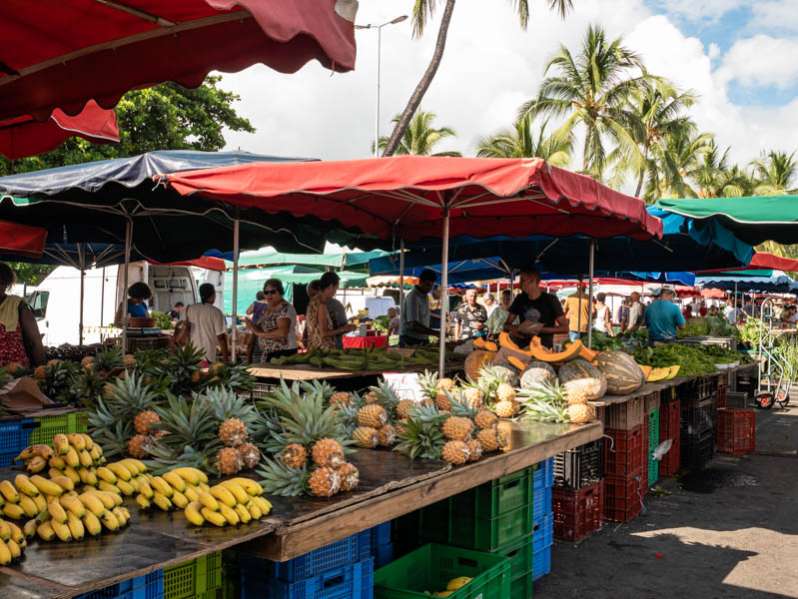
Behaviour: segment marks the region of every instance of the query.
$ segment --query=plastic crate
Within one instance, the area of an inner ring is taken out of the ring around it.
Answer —
[[[533,553],[532,572],[532,577],[534,581],[538,580],[544,576],[548,575],[551,571],[551,561],[552,547],[550,546]]]
[[[716,410],[712,399],[706,399],[696,402],[681,402],[681,431],[682,437],[701,437],[705,433],[714,429],[715,414]]]
[[[660,412],[657,410],[650,413],[648,417],[648,438],[647,461],[647,482],[650,489],[659,479],[659,461],[654,459],[653,455],[660,443],[659,436],[659,424]]]
[[[577,489],[602,479],[602,448],[601,441],[596,441],[558,454],[554,458],[554,485],[561,487],[567,487]]]
[[[533,476],[533,488],[536,490],[552,487],[554,483],[554,458],[550,458],[532,466]]]
[[[604,515],[606,520],[618,522],[627,522],[641,513],[643,506],[642,502],[645,493],[646,483],[642,480],[642,473],[626,477],[617,477],[611,476],[605,478]]]
[[[756,415],[753,409],[724,408],[717,411],[717,423],[715,435],[716,450],[720,453],[725,453],[739,456],[754,452],[756,444]]]
[[[382,524],[376,526],[370,529],[370,540],[372,547],[387,544],[392,542],[392,525],[391,520]]]
[[[670,439],[672,443],[670,449],[663,457],[659,464],[659,476],[674,476],[679,472],[681,460],[681,434],[680,430],[681,408],[681,403],[677,400],[662,403],[660,414],[660,442]]]
[[[428,598],[428,591],[435,592],[444,590],[448,581],[454,578],[464,576],[472,578],[471,582],[450,595],[450,599],[504,599],[510,596],[511,575],[510,559],[498,554],[491,554],[437,544],[427,544],[375,572],[375,582],[374,593],[376,599],[395,599]]]
[[[536,524],[540,523],[544,518],[552,512],[552,499],[553,487],[548,487],[544,489],[536,489],[533,497],[532,512],[533,523]]]
[[[197,558],[183,564],[164,569],[163,575],[164,599],[188,599],[222,587],[222,552],[215,552]]]
[[[393,561],[394,557],[394,548],[393,543],[386,543],[380,545],[372,546],[372,556],[374,560],[374,567],[377,568],[381,567]]]
[[[418,511],[418,518],[415,519],[416,531],[415,529],[416,541],[416,545],[427,543],[437,543],[446,544],[450,543],[451,517],[450,499],[447,499],[427,506]]]
[[[70,412],[70,413],[53,416],[46,416],[34,418],[35,424],[30,437],[30,444],[50,444],[54,435],[57,434],[79,433],[87,432],[88,416],[86,412]]]
[[[720,384],[717,389],[716,396],[716,407],[721,408],[728,407],[728,388],[726,384]]]
[[[658,412],[660,408],[661,398],[659,392],[655,392],[648,395],[644,397],[645,405],[645,412],[648,416],[653,412]]]
[[[511,582],[510,599],[531,599],[533,595],[533,578],[531,570],[530,572],[516,578]]]
[[[270,578],[262,568],[251,567],[252,563],[248,560],[242,560],[240,573],[241,599],[373,599],[373,560],[369,558],[357,563],[345,565],[305,579],[294,582],[288,582]],[[254,560],[262,564],[263,560]]]
[[[475,518],[494,518],[527,505],[531,502],[533,489],[532,480],[532,470],[528,468],[479,486],[475,488],[452,497],[451,508],[456,516],[469,516]]]
[[[601,529],[603,522],[604,496],[604,481],[599,481],[577,489],[561,488],[555,487],[553,498],[554,536],[558,539],[568,541],[578,541]]]
[[[605,429],[604,436],[610,438],[603,443],[603,469],[606,476],[626,476],[641,473],[644,468],[644,426],[642,425],[630,430]]]
[[[271,576],[276,579],[287,582],[293,582],[314,576],[339,567],[356,563],[371,557],[371,530],[367,530],[347,538],[312,551],[293,559],[283,562],[274,562],[263,560],[270,568]]]
[[[531,505],[525,505],[515,510],[490,519],[463,517],[456,514],[452,515],[450,535],[448,543],[457,546],[482,551],[493,551],[530,535],[533,529],[533,516]]]
[[[532,536],[533,552],[536,552],[553,544],[554,536],[554,518],[553,513],[549,513],[540,523],[534,526]]]
[[[80,595],[76,599],[164,599],[164,574],[162,570],[157,570],[146,575],[133,578],[110,586],[103,589]]]
[[[502,555],[508,559],[510,563],[510,578],[514,579],[526,573],[530,572],[531,564],[533,557],[533,537],[524,537],[514,543],[493,552],[498,555]]]
[[[31,433],[35,424],[32,419],[22,419],[20,420],[8,420],[0,421],[0,466],[5,467],[13,465],[15,459],[19,453],[31,444],[30,439]]]
[[[691,438],[686,442],[682,439],[681,450],[681,467],[693,471],[701,471],[714,456],[714,434],[711,429],[702,436],[698,438]]]
[[[632,430],[642,425],[645,414],[645,397],[638,397],[621,404],[612,405],[599,409],[599,418],[603,421],[605,428],[620,430]]]

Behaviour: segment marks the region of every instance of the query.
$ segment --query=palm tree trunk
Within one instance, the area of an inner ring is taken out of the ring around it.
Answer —
[[[430,63],[416,87],[398,121],[383,152],[383,156],[393,156],[412,118],[434,78],[441,62],[445,48],[449,28],[456,0],[447,0],[438,33],[435,49]]]

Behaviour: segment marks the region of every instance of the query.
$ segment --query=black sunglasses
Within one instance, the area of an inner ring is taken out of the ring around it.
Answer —
[[[269,290],[265,290],[263,291],[264,295],[270,295],[277,294],[278,292],[277,290],[271,289]]]

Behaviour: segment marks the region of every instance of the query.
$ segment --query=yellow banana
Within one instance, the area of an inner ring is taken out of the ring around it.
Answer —
[[[99,519],[93,512],[87,511],[82,520],[85,530],[92,536],[99,535],[102,529],[102,526]]]
[[[4,520],[0,520],[0,540],[5,541],[11,538],[11,532],[10,523]]]
[[[63,471],[63,474],[70,478],[72,480],[73,484],[77,485],[81,483],[81,479],[76,469],[70,466],[66,466]]]
[[[185,490],[183,493],[189,501],[198,501],[198,495],[197,491],[193,486],[187,485]]]
[[[47,502],[45,498],[41,493],[35,497],[33,499],[36,504],[37,508],[40,513],[45,510],[47,506]]]
[[[116,485],[123,496],[132,496],[136,491],[135,487],[129,482],[120,479],[119,481],[118,479]]]
[[[86,443],[84,438],[79,434],[75,433],[67,434],[68,442],[78,451],[86,450]]]
[[[115,484],[108,483],[104,481],[99,481],[97,487],[100,490],[106,492],[110,492],[118,494],[122,494],[120,488]],[[117,480],[117,483],[125,481]]]
[[[42,493],[46,495],[56,497],[61,495],[65,490],[58,484],[39,475],[34,475],[30,478],[30,482]]]
[[[67,476],[60,474],[54,477],[51,475],[50,480],[61,487],[65,492],[69,492],[74,491],[74,484],[71,479]]]
[[[91,492],[85,492],[79,495],[79,498],[87,509],[96,516],[101,516],[106,510],[106,509],[103,503],[97,495]]]
[[[62,470],[66,467],[66,463],[62,457],[58,456],[53,456],[49,458],[48,464],[50,468],[54,468],[58,470]]]
[[[107,494],[111,496],[114,501],[115,505],[118,506],[122,505],[124,500],[121,494],[112,492],[104,492]]]
[[[76,433],[78,434],[83,438],[85,445],[85,449],[90,450],[96,445],[91,437],[91,436],[85,433]]]
[[[100,499],[106,509],[111,509],[116,506],[115,500],[111,494],[106,492],[98,491],[93,494]]]
[[[132,458],[127,458],[121,461],[128,470],[134,475],[142,474],[147,471],[146,465],[140,460]]]
[[[242,486],[250,496],[259,496],[263,494],[263,490],[261,485],[256,481],[247,478],[241,477],[237,477],[229,480],[230,482],[234,482]]]
[[[256,503],[252,501],[246,506],[253,520],[258,520],[263,516],[262,512],[260,508]]]
[[[86,509],[84,505],[76,494],[74,492],[61,496],[59,499],[60,504],[70,513],[79,518],[81,518],[86,514]]]
[[[148,510],[151,506],[151,502],[148,498],[141,494],[136,496],[136,502],[140,509],[144,510]]]
[[[153,495],[153,490],[148,481],[144,479],[142,479],[139,484],[138,492],[146,498],[151,499]]]
[[[12,560],[19,558],[22,554],[22,550],[20,546],[17,542],[13,540],[9,540],[6,544],[12,556]]]
[[[68,520],[67,524],[69,528],[71,535],[73,539],[78,541],[83,539],[85,534],[85,529],[83,524],[80,518],[78,518],[75,514],[69,513],[68,516]]]
[[[150,479],[149,483],[153,490],[160,493],[166,497],[171,497],[173,490],[170,484],[161,477],[159,476],[155,476]]]
[[[53,529],[50,521],[46,521],[38,525],[37,529],[37,533],[40,538],[45,541],[51,541],[55,537],[55,533]]]
[[[91,486],[97,486],[98,480],[96,475],[93,469],[81,467],[78,471],[80,477],[82,482],[86,485]]]
[[[19,504],[28,518],[33,518],[37,516],[39,512],[38,508],[36,504],[32,498],[26,495],[21,495]]]
[[[184,514],[187,520],[192,524],[196,526],[200,526],[204,523],[205,519],[201,513],[202,505],[197,501],[192,501],[185,507]]]
[[[0,492],[3,496],[6,501],[13,503],[18,503],[19,499],[19,495],[17,490],[11,482],[7,480],[2,480],[4,481],[0,481]]]
[[[156,491],[153,496],[152,501],[159,508],[164,511],[168,511],[172,508],[172,504],[171,500],[160,492]]]
[[[26,470],[33,474],[41,472],[47,467],[47,461],[43,457],[35,456],[26,463]]]
[[[108,483],[113,484],[117,483],[117,478],[115,474],[111,470],[105,466],[101,466],[96,469],[96,474],[99,479]]]
[[[120,462],[108,463],[107,467],[116,475],[118,479],[125,481],[129,481],[132,477],[131,472]]]
[[[25,513],[21,506],[17,504],[11,503],[6,503],[3,507],[3,513],[8,517],[12,519],[20,519],[25,517]]]
[[[272,504],[268,500],[263,497],[256,497],[252,500],[257,502],[264,516],[268,515],[272,508]]]
[[[58,477],[61,476],[65,476],[64,472],[62,470],[54,468],[50,468],[48,472],[48,477],[49,475],[50,480],[54,480]]]
[[[187,484],[196,485],[202,482],[206,482],[207,479],[201,471],[197,469],[188,467],[182,467],[171,470],[171,472],[176,474],[182,478]]]
[[[36,535],[36,530],[38,526],[38,520],[34,518],[27,521],[23,527],[23,533],[27,538],[31,538]]]
[[[227,522],[226,518],[220,513],[212,510],[207,507],[202,507],[200,511],[202,516],[209,522],[214,525],[220,527],[226,526]]]
[[[6,565],[10,564],[13,558],[11,552],[9,548],[5,542],[0,542],[0,565]]]
[[[231,480],[220,482],[220,486],[223,486],[231,492],[235,498],[236,502],[240,504],[245,504],[249,501],[250,497],[243,487],[238,483]]]
[[[101,521],[106,528],[112,531],[116,530],[120,527],[119,521],[115,515],[110,511],[105,511],[101,517]]]
[[[251,515],[247,509],[243,504],[237,504],[234,509],[238,516],[240,521],[245,524],[249,522],[252,518]]]
[[[169,471],[162,475],[163,480],[165,480],[172,488],[181,493],[185,490],[186,486],[184,479],[174,472]]]
[[[223,504],[231,508],[235,506],[237,502],[235,497],[227,488],[220,485],[215,485],[210,488],[210,494],[218,500]]]
[[[133,490],[133,493],[138,493],[139,491],[139,487],[141,479],[141,477],[137,476],[135,476],[131,478],[131,479],[128,483]]]
[[[57,434],[53,436],[52,443],[56,453],[59,455],[66,455],[70,449],[69,440],[65,434]]]
[[[11,532],[11,538],[16,542],[21,545],[21,546],[25,544],[25,538],[22,530],[19,526],[12,522],[9,525]]]
[[[33,446],[28,446],[19,453],[13,461],[26,461],[34,457]]]
[[[126,508],[117,506],[112,511],[115,516],[119,522],[121,528],[126,526],[130,518],[130,514]]]
[[[39,494],[39,490],[36,486],[31,483],[30,479],[26,475],[22,474],[17,474],[14,480],[14,484],[17,489],[24,494],[30,497],[34,497]]]
[[[222,515],[230,525],[235,525],[239,524],[240,520],[239,516],[234,509],[230,507],[223,503],[220,503],[220,510],[219,510]]]
[[[53,499],[48,502],[48,511],[52,520],[65,524],[67,522],[68,518],[66,511],[60,503],[58,499]]]
[[[94,444],[90,450],[89,448],[89,453],[95,463],[105,462],[104,461],[102,449],[99,444]]]
[[[189,501],[185,495],[176,490],[175,490],[171,498],[170,498],[175,507],[179,509],[184,509]]]
[[[52,519],[50,523],[55,534],[59,539],[64,542],[68,542],[72,540],[72,535],[70,529],[66,523],[61,523],[56,520]]]
[[[74,448],[70,446],[66,454],[64,454],[64,460],[68,467],[77,468],[81,466],[80,458],[78,452]]]
[[[198,501],[205,507],[212,511],[219,511],[219,503],[210,493],[203,491],[198,491]]]

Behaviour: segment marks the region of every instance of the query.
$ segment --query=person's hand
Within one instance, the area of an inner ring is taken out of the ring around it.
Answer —
[[[258,330],[256,326],[254,324],[250,319],[244,319],[244,323],[247,329],[248,329],[255,334]]]
[[[353,324],[348,324],[343,327],[345,333],[352,332],[356,330],[357,330],[357,326]]]
[[[537,322],[525,321],[518,326],[518,332],[526,336],[534,336],[540,333],[543,327],[543,323]]]
[[[476,330],[482,330],[484,327],[484,323],[480,322],[477,322],[473,323],[473,328]]]

